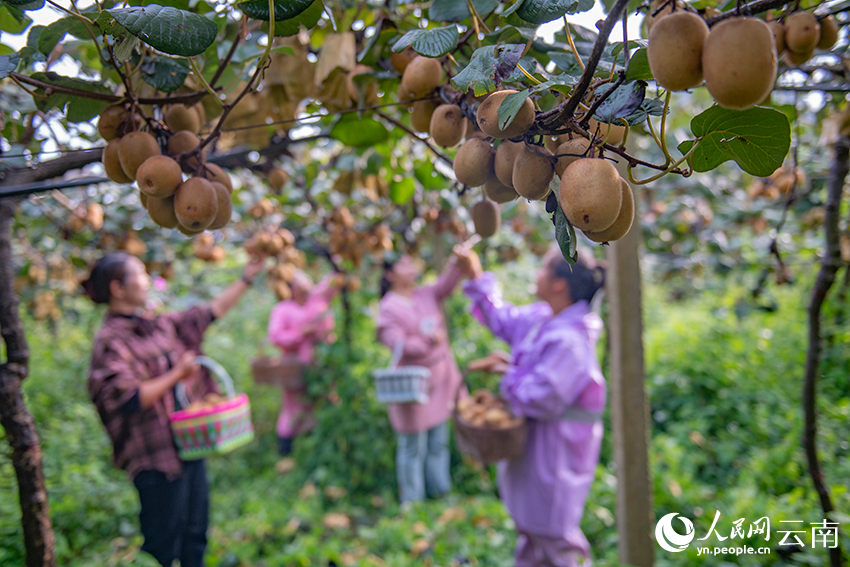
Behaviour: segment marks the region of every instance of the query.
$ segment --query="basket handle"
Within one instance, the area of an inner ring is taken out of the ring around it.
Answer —
[[[404,338],[399,338],[394,345],[392,357],[388,368],[397,368],[403,354],[404,342]]]
[[[227,393],[227,399],[235,399],[235,392],[232,379],[224,367],[212,359],[206,356],[196,356],[194,362],[208,369],[218,380],[224,387]],[[181,381],[176,385],[175,390],[176,394],[181,405],[184,409],[190,405],[186,392],[185,384]]]

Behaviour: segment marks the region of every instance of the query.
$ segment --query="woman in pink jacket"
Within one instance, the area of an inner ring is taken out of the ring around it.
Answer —
[[[398,435],[397,456],[397,476],[401,502],[424,500],[426,496],[439,497],[451,489],[448,421],[462,377],[447,340],[446,324],[441,309],[442,302],[451,294],[463,276],[463,272],[454,257],[435,284],[416,287],[419,273],[411,257],[405,254],[395,262],[386,262],[377,327],[377,335],[380,342],[392,349],[400,340],[403,344],[403,353],[400,365],[426,366],[431,370],[429,401],[424,404],[415,403],[389,404],[389,417],[391,425]]]
[[[500,389],[516,414],[527,417],[528,436],[524,455],[518,460],[501,462],[498,469],[500,496],[514,520],[519,535],[516,553],[516,567],[575,567],[579,556],[589,558],[589,545],[580,527],[584,506],[597,467],[603,430],[601,416],[605,406],[606,390],[595,349],[602,326],[601,319],[590,310],[589,303],[603,283],[605,271],[582,258],[573,266],[568,265],[558,250],[552,250],[545,258],[537,277],[537,296],[543,301],[519,307],[503,301],[493,274],[482,272],[480,264],[473,263],[464,290],[473,302],[473,311],[477,318],[511,347],[510,361],[492,370],[503,373]]]
[[[299,271],[290,285],[292,292],[292,299],[280,302],[274,307],[270,316],[268,331],[268,341],[281,348],[284,354],[297,355],[302,363],[306,365],[312,362],[315,344],[319,341],[326,341],[333,335],[334,321],[329,309],[330,303],[334,296],[339,290],[339,286],[331,285],[332,277],[328,276],[315,286],[307,275]],[[276,425],[276,429],[279,440],[279,453],[285,455],[291,453],[293,439],[298,435],[312,429],[314,421],[311,406],[304,401],[304,388],[282,388],[281,410]]]

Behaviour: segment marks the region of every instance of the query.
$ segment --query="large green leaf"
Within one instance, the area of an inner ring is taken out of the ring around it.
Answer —
[[[691,130],[700,142],[691,157],[690,162],[694,170],[700,172],[710,171],[728,160],[733,160],[746,172],[755,176],[768,176],[781,166],[790,147],[790,125],[787,116],[779,111],[769,108],[755,107],[744,111],[725,109],[719,106],[713,106],[691,120]],[[695,140],[688,140],[679,144],[679,150],[685,155],[693,146]]]
[[[160,91],[168,93],[173,92],[183,85],[190,70],[190,68],[186,60],[166,57],[158,57],[145,61],[141,67],[142,79],[148,84]]]
[[[639,81],[621,84],[602,103],[597,109],[595,113],[596,119],[608,123],[612,122],[619,118],[624,118],[632,114],[640,108],[642,103],[645,98],[646,88],[646,83]],[[606,94],[614,84],[610,83],[597,90],[598,96]]]
[[[50,24],[47,28],[42,31],[38,39],[37,49],[41,53],[48,56],[67,33],[80,39],[91,39],[85,23],[78,18],[69,16],[58,20]],[[89,27],[94,29],[94,24],[90,22]]]
[[[476,96],[481,96],[494,90],[516,70],[516,66],[524,49],[524,44],[507,44],[506,45],[488,46],[479,48],[474,52],[469,64],[451,80],[452,85],[461,91],[466,92],[471,88]]]
[[[308,8],[296,16],[292,18],[281,21],[276,21],[275,28],[275,36],[280,37],[289,37],[297,34],[300,30],[302,26],[307,29],[314,27],[321,18],[324,8],[323,0],[314,0],[308,7]]]
[[[31,22],[30,18],[26,16],[19,10],[11,6],[7,6],[0,4],[0,31],[6,32],[14,35],[23,32]]]
[[[498,110],[498,127],[503,130],[511,124],[531,93],[528,89],[509,94],[502,102]]]
[[[638,49],[630,58],[626,73],[626,81],[648,81],[653,79],[653,75],[650,68],[648,61],[647,49]]]
[[[437,22],[455,22],[471,18],[472,14],[469,8],[467,0],[433,0],[429,9],[428,16],[429,20]],[[498,0],[473,0],[473,5],[476,11],[482,18],[494,10],[499,4]]]
[[[312,4],[312,0],[275,0],[274,4],[275,18],[275,22],[291,19],[297,16],[306,10]],[[265,0],[253,0],[238,4],[237,7],[245,13],[248,17],[265,21],[270,21],[269,1]]]
[[[559,203],[554,213],[555,237],[564,258],[571,265],[575,264],[577,260],[577,246],[575,230],[572,224],[566,218]]]
[[[0,56],[0,80],[6,77],[17,68],[18,63],[20,59],[20,54],[14,53],[10,55],[4,55]]]
[[[44,4],[43,0],[40,0],[40,2],[35,2],[32,0],[3,0],[4,3],[17,8],[24,10],[33,10],[38,9]]]
[[[368,118],[358,119],[354,113],[344,116],[333,126],[330,135],[344,144],[353,147],[367,147],[375,145],[384,141],[389,137],[389,133],[384,125],[372,118]]]
[[[392,182],[390,186],[390,199],[394,202],[400,204],[405,204],[412,198],[415,193],[415,184],[413,178],[409,177],[406,177],[398,182]]]
[[[516,11],[516,15],[523,20],[532,24],[539,25],[562,17],[567,14],[573,14],[588,10],[593,7],[593,0],[525,0]]]
[[[201,54],[214,42],[218,31],[217,25],[209,19],[201,15],[171,7],[164,7],[153,4],[147,6],[108,10],[104,11],[132,35],[158,50],[168,54],[189,57]],[[98,23],[104,28],[102,19],[98,17]]]
[[[457,46],[460,36],[456,25],[451,25],[433,29],[420,29],[412,30],[406,33],[396,42],[392,48],[394,52],[400,52],[408,46],[412,46],[418,54],[429,57],[440,57],[454,50]]]
[[[66,116],[69,122],[82,122],[87,121],[100,113],[109,104],[104,101],[99,101],[64,93],[54,92],[45,98],[36,98],[36,107],[44,113],[52,109],[64,110],[67,104]],[[33,74],[31,78],[47,83],[93,93],[111,95],[112,91],[100,83],[91,82],[64,76],[51,72],[41,72]],[[36,89],[40,93],[44,93],[44,89]]]

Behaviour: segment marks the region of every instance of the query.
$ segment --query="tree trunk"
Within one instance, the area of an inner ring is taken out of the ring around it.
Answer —
[[[0,420],[12,449],[12,461],[17,478],[27,561],[27,567],[55,567],[55,543],[43,473],[41,448],[33,417],[26,407],[21,386],[22,380],[27,376],[29,351],[17,308],[18,300],[14,291],[14,276],[12,261],[11,241],[15,204],[11,199],[0,199],[0,331],[6,346],[7,360],[0,365]]]
[[[833,159],[829,174],[827,186],[828,193],[825,208],[825,221],[826,245],[820,268],[812,294],[812,298],[809,308],[809,342],[806,360],[803,393],[804,425],[803,443],[808,463],[809,472],[821,503],[825,515],[828,519],[833,508],[827,484],[824,479],[817,452],[816,390],[821,352],[821,308],[833,283],[841,261],[839,238],[839,213],[844,181],[850,167],[850,140],[842,137],[835,143]],[[830,550],[830,563],[832,567],[838,567],[842,565],[840,544]]]

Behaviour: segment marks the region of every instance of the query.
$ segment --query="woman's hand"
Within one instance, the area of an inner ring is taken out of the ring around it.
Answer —
[[[455,258],[457,259],[458,265],[468,279],[477,279],[483,272],[479,258],[476,252],[462,245],[456,245],[453,250]]]
[[[266,256],[259,256],[251,259],[245,266],[243,273],[243,277],[249,280],[253,280],[263,269]]]
[[[196,353],[189,351],[185,351],[179,358],[174,367],[175,371],[181,376],[180,380],[187,378],[195,373],[200,368],[196,361]]]

